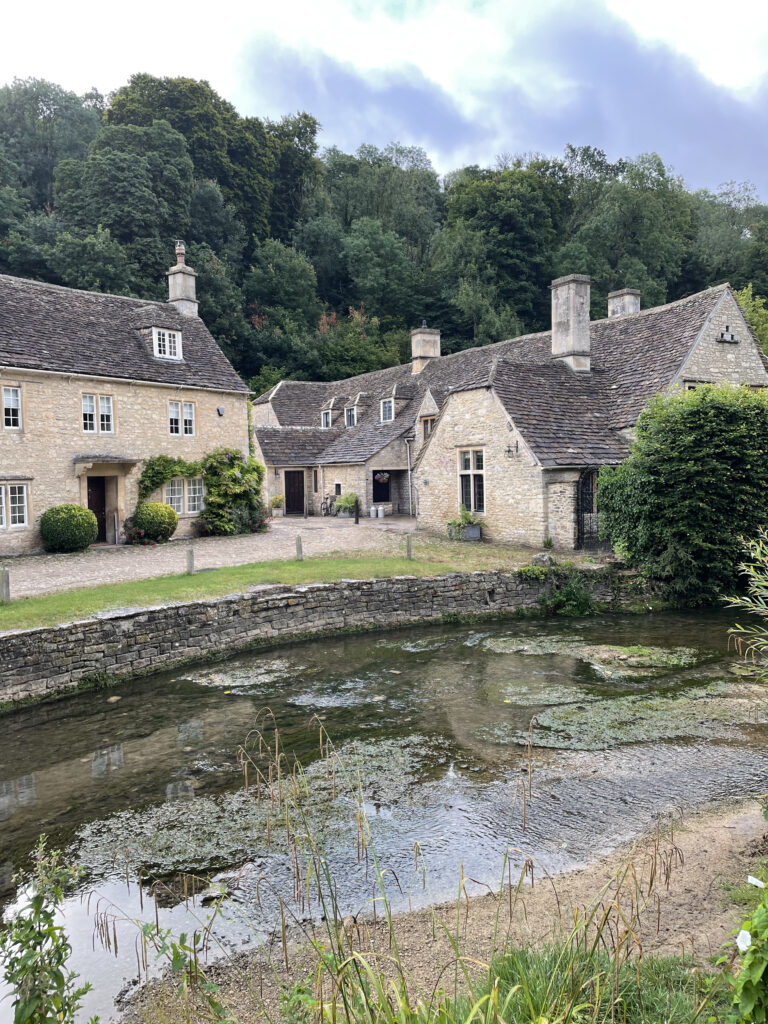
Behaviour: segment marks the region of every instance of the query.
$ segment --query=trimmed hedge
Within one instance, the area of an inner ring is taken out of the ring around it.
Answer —
[[[98,533],[98,525],[96,517],[91,510],[75,504],[65,504],[48,508],[41,517],[40,527],[44,549],[49,552],[60,553],[67,553],[85,550],[96,540]]]
[[[168,540],[174,533],[178,525],[178,515],[172,507],[162,502],[142,502],[137,507],[132,520],[132,532],[139,537],[132,537],[130,542],[163,542]]]

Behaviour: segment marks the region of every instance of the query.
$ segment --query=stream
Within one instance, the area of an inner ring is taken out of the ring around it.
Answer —
[[[258,722],[278,730],[287,765],[298,759],[306,770],[311,830],[323,841],[344,913],[364,909],[374,891],[370,865],[358,856],[354,789],[358,779],[379,862],[398,876],[388,895],[396,911],[456,897],[461,865],[471,893],[499,883],[506,848],[522,848],[552,874],[589,862],[643,831],[661,814],[768,791],[768,684],[746,670],[728,643],[729,611],[567,620],[503,620],[475,626],[443,625],[315,641],[264,651],[17,711],[3,718],[0,752],[0,908],[19,902],[15,873],[26,867],[40,832],[86,870],[80,890],[65,901],[64,922],[73,947],[72,967],[96,987],[85,999],[81,1019],[118,1020],[114,997],[129,991],[137,973],[135,924],[119,920],[117,956],[93,943],[94,911],[108,908],[120,918],[155,919],[155,903],[136,884],[137,875],[172,879],[182,871],[222,880],[235,896],[215,925],[216,941],[224,952],[253,948],[279,921],[278,893],[291,904],[294,872],[284,834],[265,839],[265,808],[245,786],[237,750]],[[165,897],[157,913],[161,926],[187,932],[208,913],[198,902]],[[339,777],[331,787],[318,740],[321,725],[338,751]],[[10,1003],[0,1001],[0,1023],[13,1019]],[[317,912],[292,900],[297,917]]]

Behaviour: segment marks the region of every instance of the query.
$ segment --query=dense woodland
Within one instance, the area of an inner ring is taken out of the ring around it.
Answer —
[[[753,287],[752,319],[768,346],[768,315],[759,296],[768,296],[768,210],[749,184],[728,183],[716,191],[691,191],[655,153],[612,162],[598,148],[569,145],[559,160],[536,155],[498,158],[495,168],[464,167],[440,178],[423,150],[394,143],[382,149],[363,143],[355,154],[317,147],[318,122],[306,112],[277,121],[242,116],[204,82],[137,75],[108,98],[94,92],[80,96],[42,80],[17,81],[0,89],[0,272],[83,288],[163,300],[176,237],[187,241],[188,261],[197,271],[201,315],[238,370],[260,392],[282,377],[331,380],[409,359],[408,330],[423,319],[442,330],[445,352],[548,327],[550,280],[571,271],[592,275],[593,316],[604,317],[607,291],[623,287],[641,288],[644,306],[667,302],[726,279],[737,288]]]

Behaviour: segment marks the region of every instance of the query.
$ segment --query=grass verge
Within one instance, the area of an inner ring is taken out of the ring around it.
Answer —
[[[231,593],[244,592],[250,586],[269,583],[296,584],[315,582],[336,582],[344,578],[377,578],[401,575],[431,576],[456,571],[456,566],[445,562],[413,558],[359,556],[355,557],[321,557],[297,561],[259,562],[202,572],[191,575],[182,574],[73,590],[37,597],[23,598],[0,607],[0,631],[48,626],[90,617],[99,612],[126,607],[142,607],[217,597]]]

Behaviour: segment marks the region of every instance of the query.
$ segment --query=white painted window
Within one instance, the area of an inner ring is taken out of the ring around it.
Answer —
[[[169,401],[169,433],[172,435],[181,435],[181,403],[177,401]]]
[[[355,407],[345,408],[345,422],[347,427],[354,427],[356,424],[356,413],[357,411]]]
[[[394,399],[389,398],[381,401],[381,422],[391,422],[394,418]]]
[[[22,423],[21,398],[21,389],[18,387],[7,386],[3,388],[3,423],[5,428],[12,429],[21,429]]]
[[[192,478],[187,481],[187,513],[197,513],[203,510],[204,502],[204,486],[202,478]]]
[[[27,504],[27,489],[26,485],[15,485],[11,484],[8,488],[9,522],[10,526],[26,526],[28,523]]]
[[[6,524],[5,493],[5,489],[4,485],[0,484],[0,528],[4,528]]]
[[[331,424],[331,413],[328,409],[321,412],[321,424],[322,428],[330,428]]]
[[[187,436],[195,436],[195,405],[191,402],[183,402],[183,433]]]
[[[182,359],[182,337],[180,332],[157,328],[153,328],[153,343],[154,355],[159,358],[172,359],[178,360]]]
[[[113,400],[111,396],[99,395],[99,428],[101,433],[113,433],[114,418],[113,415]]]
[[[166,484],[165,493],[165,503],[171,507],[179,514],[184,513],[184,482],[182,478],[174,478]]]
[[[479,513],[485,512],[484,449],[467,449],[459,451],[459,504],[465,506],[468,511]]]
[[[82,417],[83,431],[89,433],[97,431],[95,416],[96,396],[92,394],[82,394]]]

